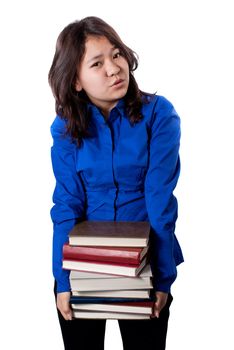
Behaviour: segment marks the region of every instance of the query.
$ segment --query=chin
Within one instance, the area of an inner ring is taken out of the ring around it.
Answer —
[[[117,99],[121,99],[121,98],[125,97],[125,96],[127,93],[127,89],[122,90],[124,91],[119,91],[119,93]]]

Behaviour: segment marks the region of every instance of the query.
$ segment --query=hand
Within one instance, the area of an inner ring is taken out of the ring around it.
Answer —
[[[154,305],[153,312],[152,318],[156,317],[159,318],[160,313],[163,308],[166,304],[168,296],[168,294],[163,292],[158,291],[158,292],[154,293],[156,294],[156,301]]]
[[[61,313],[65,320],[72,320],[72,311],[69,303],[70,297],[71,292],[60,292],[62,293],[57,293],[57,307]]]

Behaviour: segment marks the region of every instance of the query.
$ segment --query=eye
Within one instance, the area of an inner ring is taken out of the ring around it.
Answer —
[[[98,61],[98,62],[93,63],[91,67],[97,67],[101,66],[101,62]]]
[[[119,58],[121,56],[121,52],[120,51],[116,52],[113,56],[113,58]]]

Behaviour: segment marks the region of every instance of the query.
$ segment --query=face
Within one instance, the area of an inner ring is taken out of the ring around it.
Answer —
[[[120,50],[112,44],[104,37],[89,36],[86,42],[85,53],[78,70],[77,78],[75,86],[76,90],[79,91],[84,90],[91,101],[93,103],[102,110],[105,115],[108,115],[111,109],[117,104],[118,100],[125,96],[129,83],[129,67],[127,61],[121,54]]]

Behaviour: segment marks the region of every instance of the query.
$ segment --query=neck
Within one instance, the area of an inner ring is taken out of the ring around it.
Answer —
[[[101,112],[105,120],[107,120],[109,116],[110,112],[109,110],[105,110],[101,109]]]
[[[109,103],[104,106],[102,105],[103,106],[94,103],[96,106],[101,112],[105,119],[106,120],[107,120],[109,116],[112,109],[117,105],[118,101],[119,100],[112,102],[114,103]]]

